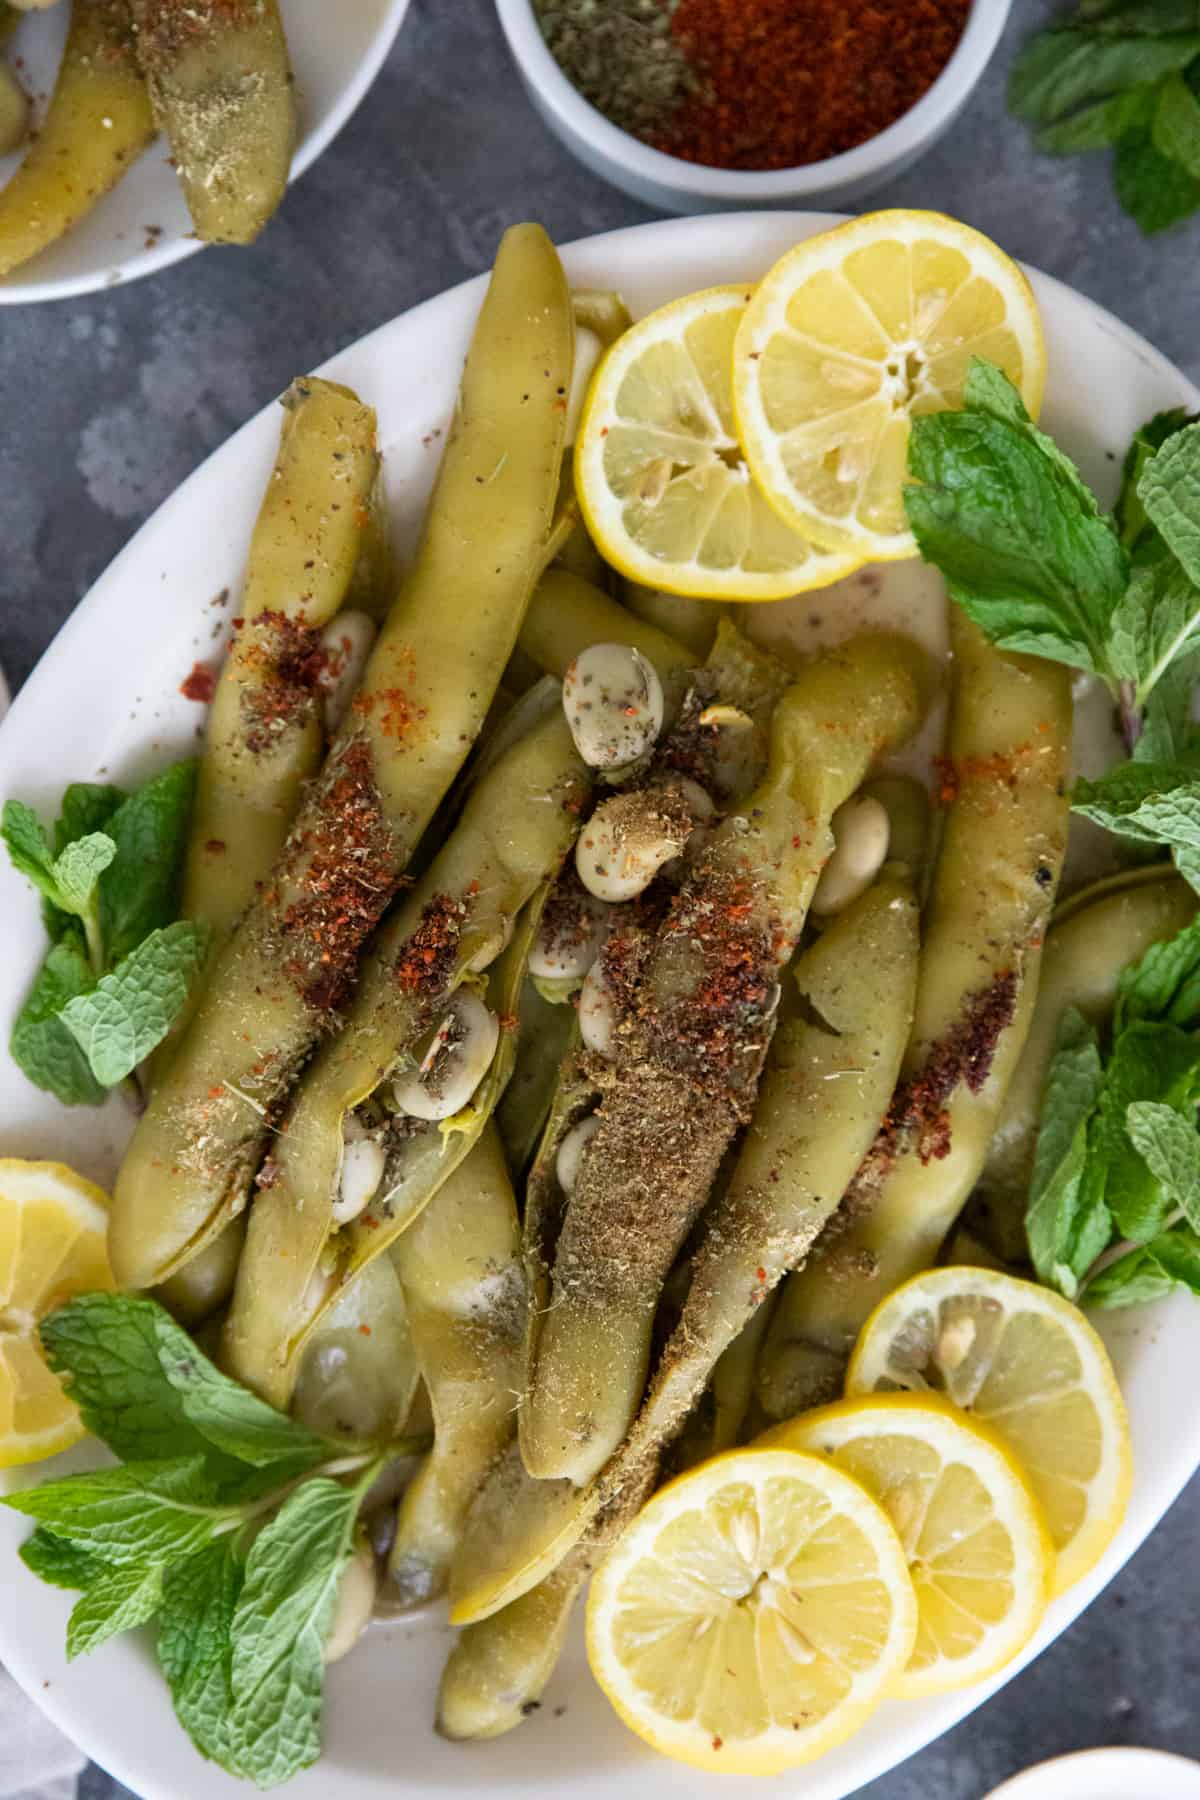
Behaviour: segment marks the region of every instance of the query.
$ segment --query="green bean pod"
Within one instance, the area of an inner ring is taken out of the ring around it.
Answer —
[[[1037,992],[1039,963],[1066,844],[1071,713],[1068,676],[1057,664],[998,652],[956,608],[951,618],[955,663],[947,778],[951,797],[925,922],[913,1029],[901,1082],[888,1122],[845,1199],[843,1216],[784,1290],[760,1362],[758,1393],[765,1410],[778,1419],[833,1396],[857,1334],[879,1299],[932,1262],[980,1174],[1001,1107],[1028,1036]]]
[[[184,882],[183,915],[209,923],[219,940],[227,934],[269,874],[282,848],[306,782],[317,770],[324,748],[321,692],[312,672],[314,635],[336,615],[352,586],[379,464],[374,411],[338,384],[311,377],[295,381],[283,398],[284,417],[278,454],[251,539],[237,630],[211,704],[198,777]]]
[[[435,1425],[434,1446],[402,1498],[388,1568],[402,1604],[416,1605],[442,1593],[468,1508],[491,1465],[515,1433],[522,1382],[526,1291],[515,1200],[496,1126],[489,1123],[470,1154],[392,1247],[391,1260],[402,1286],[420,1367],[429,1392]]]
[[[518,914],[525,910],[510,946],[491,970],[488,999],[494,1013],[515,1026],[524,967],[541,910],[527,905],[553,876],[575,835],[587,790],[587,777],[560,709],[507,751],[472,791],[457,826],[376,944],[341,1033],[322,1048],[301,1083],[274,1149],[269,1181],[254,1201],[226,1339],[226,1356],[237,1377],[278,1404],[285,1404],[299,1343],[331,1296],[364,1263],[387,1247],[467,1153],[469,1133],[443,1121],[404,1139],[385,1178],[386,1204],[335,1231],[332,1213],[342,1159],[345,1115],[374,1096],[460,985],[495,956]],[[493,1068],[476,1098],[471,1130],[477,1136],[512,1071],[516,1031],[505,1026]]]
[[[697,1462],[732,1448],[741,1441],[753,1409],[758,1356],[773,1314],[776,1295],[773,1291],[762,1303],[718,1358],[709,1381],[712,1405],[712,1421]]]
[[[548,550],[564,435],[560,390],[570,377],[573,325],[565,279],[554,248],[539,227],[522,225],[505,234],[468,355],[455,419],[432,495],[418,553],[369,660],[362,689],[294,823],[275,873],[217,957],[199,1008],[135,1133],[117,1180],[110,1223],[110,1255],[121,1286],[139,1288],[158,1284],[206,1246],[241,1207],[285,1098],[315,1043],[335,1025],[353,987],[360,953],[481,728]]]
[[[364,611],[378,626],[384,623],[399,584],[398,567],[393,547],[388,504],[381,457],[377,463],[376,475],[366,502],[365,514],[361,517],[358,552],[345,604],[349,608]]]
[[[622,582],[622,593],[625,606],[638,618],[669,634],[685,644],[695,661],[702,661],[712,649],[720,620],[728,614],[723,603],[670,594],[627,580]]]
[[[406,1432],[421,1373],[415,1333],[402,1284],[390,1260],[385,1255],[370,1262],[325,1313],[306,1343],[290,1407],[294,1415],[312,1431],[375,1442],[393,1441]]]
[[[529,1395],[519,1420],[523,1455],[532,1475],[589,1482],[617,1448],[637,1411],[646,1375],[652,1321],[663,1282],[705,1198],[733,1134],[750,1112],[771,1031],[769,995],[800,934],[820,872],[832,849],[831,814],[861,783],[875,757],[912,734],[925,707],[925,665],[904,639],[860,638],[804,669],[773,712],[768,772],[745,806],[718,827],[688,874],[648,954],[634,1006],[626,1007],[595,1133],[587,1146],[556,1249],[552,1302],[541,1321]]]
[[[246,244],[257,237],[284,197],[296,134],[294,84],[278,0],[190,0],[183,10],[176,0],[127,0],[135,27],[138,58],[149,87],[158,124],[168,138],[172,158],[198,237],[208,242]]]
[[[49,108],[20,166],[0,192],[0,276],[10,273],[63,236],[113,188],[154,137],[156,130],[149,95],[135,58],[125,0],[74,0],[67,40]]]
[[[686,646],[651,624],[636,619],[591,582],[562,568],[550,568],[536,586],[520,633],[519,646],[543,671],[561,678],[575,658],[593,643],[616,642],[635,648],[652,663],[666,687],[678,689],[694,660]]]
[[[544,1000],[531,978],[527,977],[520,994],[517,1056],[513,1074],[497,1109],[496,1121],[512,1177],[519,1179],[527,1168],[542,1137],[553,1104],[561,1066],[570,1049],[576,1022],[572,1008]]]

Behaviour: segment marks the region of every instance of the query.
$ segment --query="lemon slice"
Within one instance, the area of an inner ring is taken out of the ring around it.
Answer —
[[[0,1158],[0,1468],[37,1461],[63,1450],[85,1434],[78,1412],[43,1359],[36,1329],[39,1320],[76,1293],[114,1287],[106,1250],[107,1202],[103,1192],[62,1164]]]
[[[914,210],[873,213],[801,243],[777,262],[756,290],[737,332],[734,365],[734,400],[739,436],[759,485],[785,521],[827,549],[857,554],[859,561],[895,559],[916,554],[902,503],[911,417],[960,406],[970,360],[978,356],[998,365],[1015,383],[1035,416],[1044,390],[1045,354],[1038,308],[1029,283],[1015,263],[979,232],[940,214]]]
[[[706,290],[667,305],[626,331],[601,362],[586,400],[575,452],[576,487],[588,530],[605,559],[628,578],[668,593],[736,601],[772,600],[837,580],[859,566],[866,553],[830,554],[816,550],[805,536],[786,525],[755,485],[735,433],[731,389],[732,345],[751,295],[747,286]]]
[[[622,1719],[654,1748],[697,1767],[732,1773],[769,1774],[809,1761],[848,1737],[867,1717],[910,1659],[918,1612],[902,1546],[886,1515],[862,1486],[825,1460],[784,1450],[752,1449],[721,1455],[668,1485],[652,1499],[605,1560],[592,1584],[588,1610],[588,1654],[593,1673]]]
[[[882,1302],[863,1329],[846,1377],[848,1397],[892,1389],[936,1389],[999,1435],[1026,1473],[1058,1553],[1051,1586],[1057,1595],[1095,1566],[1122,1522],[1131,1486],[1131,1453],[1126,1412],[1104,1344],[1076,1307],[1047,1289],[989,1270],[947,1266],[915,1277]]]
[[[913,1657],[890,1691],[901,1698],[922,1697],[967,1686],[1005,1666],[1026,1644],[1044,1615],[1056,1553],[1023,1474],[1001,1442],[937,1397],[887,1395],[841,1403],[805,1414],[764,1434],[758,1444],[825,1455],[860,1482],[886,1510],[903,1544],[918,1601],[919,1621]]]

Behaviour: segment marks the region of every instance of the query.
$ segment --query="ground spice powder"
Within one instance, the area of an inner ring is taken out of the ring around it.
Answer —
[[[680,0],[671,21],[672,34],[702,79],[702,88],[678,108],[654,139],[655,147],[701,164],[743,170],[778,169],[819,161],[868,141],[908,111],[932,84],[955,50],[970,11],[970,0],[889,0],[875,5],[858,0]]]

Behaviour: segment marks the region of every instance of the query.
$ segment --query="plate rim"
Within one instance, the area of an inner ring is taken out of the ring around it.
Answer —
[[[964,1695],[951,1694],[931,1703],[932,1718],[914,1708],[909,1726],[898,1728],[878,1751],[865,1750],[851,1786],[840,1789],[843,1797],[892,1770],[969,1716],[1054,1642],[1109,1583],[1155,1528],[1200,1465],[1200,1433],[1188,1468],[1158,1491],[1138,1522],[1135,1541],[1120,1543],[1120,1561],[1111,1562],[1112,1551],[1068,1596],[1055,1603],[1049,1624],[1011,1664]],[[143,537],[161,528],[173,507],[186,507],[193,484],[199,484],[212,462],[273,415],[276,399],[271,399],[224,440],[166,497],[88,588],[23,683],[0,727],[0,750],[13,738],[54,678],[57,661],[106,600],[96,593],[138,557]],[[813,210],[753,209],[741,212],[645,222],[571,240],[559,247],[564,257],[614,246],[651,233],[660,240],[740,226],[751,238],[756,225],[776,232],[790,225],[798,234],[840,222],[847,215]],[[1200,389],[1164,354],[1107,309],[1054,276],[1029,268],[1038,286],[1072,308],[1082,307],[1099,329],[1124,346],[1149,372],[1180,390],[1182,402],[1200,409]],[[369,355],[389,333],[456,298],[463,305],[473,290],[481,294],[488,275],[485,270],[422,300],[345,345],[312,372],[337,378],[346,358]],[[96,1748],[84,1752],[146,1800],[197,1800],[202,1790],[138,1772],[136,1745],[129,1746],[127,1730],[125,1744],[93,1738]],[[49,1718],[75,1742],[71,1708],[42,1687],[40,1674],[24,1660],[19,1634],[7,1628],[9,1616],[16,1626],[16,1609],[0,1609],[0,1656],[16,1681]],[[798,1792],[819,1768],[819,1763],[793,1772]],[[7,1582],[0,1566],[0,1594]],[[210,1778],[229,1779],[213,1770]]]

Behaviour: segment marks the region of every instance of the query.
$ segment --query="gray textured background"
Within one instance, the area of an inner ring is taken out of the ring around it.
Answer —
[[[560,240],[640,221],[651,215],[578,167],[528,110],[487,0],[414,0],[407,24],[377,84],[343,135],[297,186],[253,251],[209,251],[150,280],[76,302],[0,312],[0,657],[15,683],[24,677],[81,595],[147,516],[210,451],[297,374],[371,328],[489,263],[501,229],[516,218],[538,216]],[[1194,1626],[1200,1547],[1200,1488],[1194,1485],[1124,1573],[1058,1644],[983,1709],[933,1747],[863,1792],[862,1800],[973,1800],[1020,1767],[1057,1753],[1107,1743],[1140,1743],[1200,1756],[1200,1636]],[[877,203],[931,206],[959,215],[1113,310],[1200,381],[1199,220],[1148,244],[1116,208],[1103,155],[1061,164],[1033,156],[1025,129],[1004,117],[1004,73],[1024,35],[1056,9],[1045,0],[1017,0],[1003,46],[965,119],[921,165],[877,196]],[[93,1768],[80,1787],[85,1800],[114,1800],[124,1792]]]

